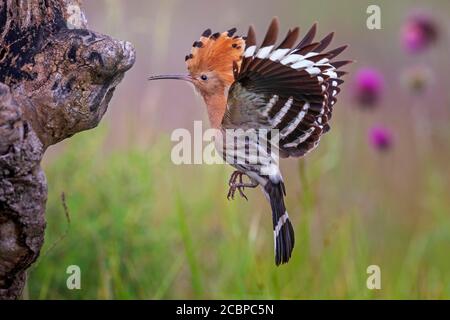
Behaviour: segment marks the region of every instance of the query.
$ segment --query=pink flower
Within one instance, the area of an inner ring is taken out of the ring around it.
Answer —
[[[377,125],[379,126],[375,126],[370,130],[369,135],[369,140],[371,145],[377,150],[381,151],[385,151],[389,150],[392,146],[393,141],[393,137],[391,131],[388,129],[382,126]]]
[[[408,17],[403,27],[402,32],[402,39],[403,45],[408,52],[415,53],[421,52],[428,48],[436,41],[438,33],[437,26],[434,21],[430,15],[422,12],[415,12]]]
[[[370,68],[365,68],[360,70],[356,75],[355,87],[354,88],[355,98],[358,103],[362,106],[367,107],[372,107],[376,105],[379,101],[382,92],[384,88],[384,79],[382,75],[377,70]]]

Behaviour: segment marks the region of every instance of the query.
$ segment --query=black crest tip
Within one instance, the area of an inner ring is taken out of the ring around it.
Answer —
[[[211,29],[209,29],[209,28],[205,30],[202,34],[203,37],[208,37],[210,36],[212,32]]]
[[[227,31],[227,33],[228,37],[232,37],[234,35],[237,30],[235,27],[230,29]]]
[[[203,46],[203,42],[201,41],[196,41],[193,43],[193,47],[195,47],[202,48]]]

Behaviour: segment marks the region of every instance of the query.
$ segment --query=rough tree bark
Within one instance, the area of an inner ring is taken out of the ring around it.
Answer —
[[[106,110],[115,88],[126,72],[134,64],[135,52],[131,44],[88,30],[86,21],[78,0],[0,0],[0,299],[16,299],[20,297],[25,281],[26,270],[37,258],[44,240],[45,222],[44,214],[47,195],[47,186],[45,176],[40,166],[40,162],[47,147],[84,130],[97,126]]]

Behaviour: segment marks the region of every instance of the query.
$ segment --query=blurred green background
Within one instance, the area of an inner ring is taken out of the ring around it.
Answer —
[[[33,299],[181,299],[185,298],[254,299],[278,298],[291,299],[395,299],[450,298],[450,159],[449,28],[450,2],[446,1],[256,1],[164,1],[84,0],[85,10],[91,29],[133,42],[137,50],[137,62],[117,89],[105,118],[99,128],[78,135],[50,149],[44,164],[49,186],[46,242],[39,259],[29,272],[27,295]],[[346,43],[351,44],[343,57],[358,60],[351,65],[331,122],[332,130],[322,139],[318,148],[304,159],[291,159],[281,162],[287,189],[287,206],[296,231],[296,244],[291,262],[280,267],[274,266],[272,224],[269,205],[259,190],[248,190],[249,201],[239,198],[230,202],[226,198],[228,178],[233,169],[223,165],[174,165],[170,158],[171,147],[170,134],[176,128],[193,129],[193,120],[207,120],[203,103],[186,84],[177,82],[148,83],[145,78],[151,74],[185,72],[184,57],[205,28],[221,31],[236,26],[243,34],[250,23],[255,24],[260,39],[273,15],[279,16],[283,33],[292,26],[300,25],[304,33],[315,20],[319,23],[319,37],[336,30],[333,48]],[[400,32],[408,13],[417,8],[429,11],[439,28],[439,41],[425,53],[410,55],[402,49]],[[376,68],[384,77],[385,86],[378,106],[369,110],[360,108],[352,96],[355,71],[364,67]],[[427,91],[419,95],[409,92],[401,81],[404,70],[422,64],[433,72]],[[389,150],[379,151],[368,142],[368,130],[377,123],[391,129],[393,142]],[[368,30],[366,8],[370,3],[381,6],[382,30]],[[382,290],[367,290],[368,265],[377,265],[381,267]],[[70,264],[81,267],[81,290],[68,290],[66,269]],[[63,191],[71,217],[68,223],[61,199]]]

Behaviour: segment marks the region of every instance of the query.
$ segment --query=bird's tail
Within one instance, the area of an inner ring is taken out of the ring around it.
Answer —
[[[284,184],[282,181],[275,183],[268,179],[268,183],[264,186],[264,190],[270,202],[272,210],[273,225],[274,231],[275,262],[277,266],[288,262],[290,258],[295,242],[294,231],[284,204],[285,189]]]

